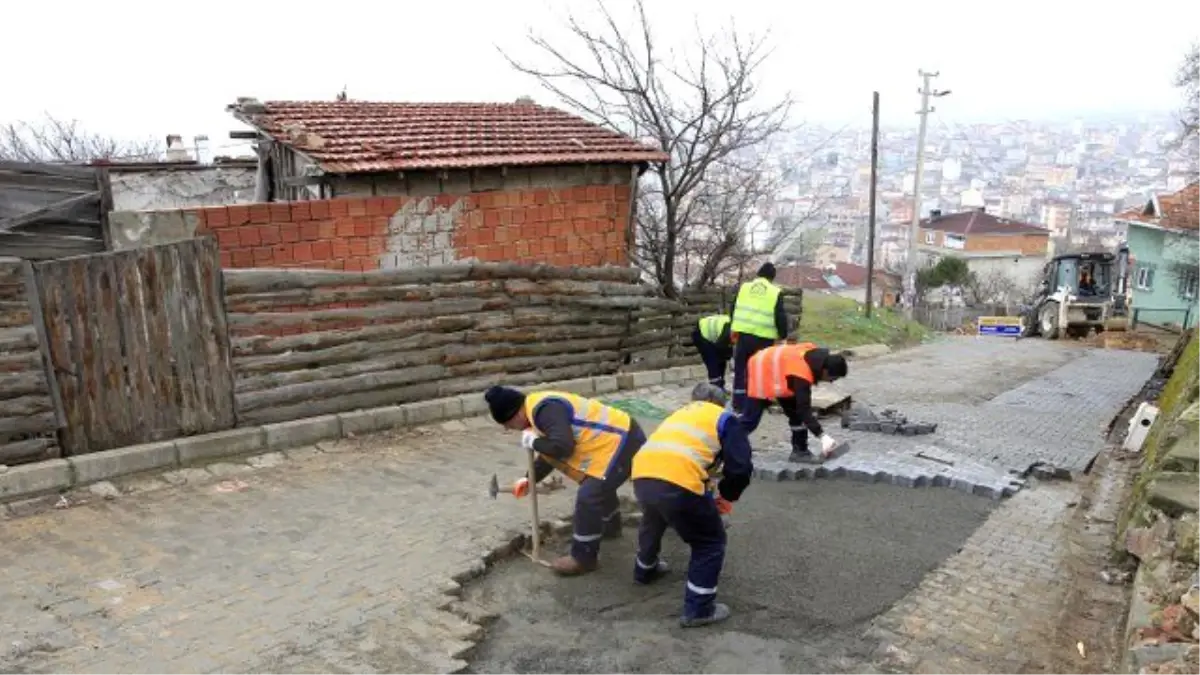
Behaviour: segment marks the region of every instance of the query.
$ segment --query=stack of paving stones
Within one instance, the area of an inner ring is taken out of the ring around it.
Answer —
[[[906,416],[901,415],[894,409],[888,408],[877,414],[864,404],[855,404],[850,410],[843,414],[841,424],[843,428],[855,431],[877,432],[887,434],[910,436],[930,434],[937,430],[937,424],[910,422]]]

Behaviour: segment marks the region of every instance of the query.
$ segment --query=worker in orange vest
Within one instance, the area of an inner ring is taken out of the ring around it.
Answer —
[[[789,462],[821,463],[837,448],[837,442],[823,430],[812,409],[812,389],[819,382],[832,382],[848,375],[848,365],[843,355],[833,353],[812,343],[775,345],[757,352],[750,358],[747,369],[747,395],[745,409],[741,417],[742,423],[749,434],[757,428],[765,411],[773,402],[778,403],[787,416],[791,432],[791,452]],[[820,440],[820,452],[814,453],[808,449],[808,435],[810,431]]]

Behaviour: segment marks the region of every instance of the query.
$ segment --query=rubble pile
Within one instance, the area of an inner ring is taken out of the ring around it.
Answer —
[[[897,435],[914,436],[934,433],[937,428],[937,423],[927,423],[913,422],[893,409],[885,409],[877,414],[867,406],[861,404],[857,404],[842,415],[841,427],[854,431],[861,431],[874,432]]]

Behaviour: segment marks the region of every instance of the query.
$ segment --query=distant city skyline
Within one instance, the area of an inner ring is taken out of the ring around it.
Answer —
[[[89,131],[126,139],[208,136],[214,148],[234,145],[227,132],[241,127],[223,109],[240,95],[266,99],[331,100],[345,86],[352,100],[509,101],[528,94],[541,104],[562,106],[530,79],[513,71],[499,49],[524,59],[533,55],[524,36],[530,28],[559,44],[571,45],[563,26],[568,11],[593,21],[595,3],[584,0],[459,1],[381,4],[347,0],[313,13],[304,2],[182,1],[165,5],[144,0],[119,0],[98,4],[77,0],[54,4],[22,3],[8,10],[10,24],[31,29],[10,31],[0,49],[12,64],[0,102],[0,122],[36,120],[43,112],[80,121]],[[742,0],[734,5],[716,0],[649,0],[645,3],[663,52],[678,48],[673,63],[681,64],[696,19],[706,29],[736,27],[742,33],[770,31],[771,55],[760,74],[762,94],[771,99],[789,92],[795,97],[794,121],[833,125],[869,125],[871,91],[880,90],[885,127],[916,126],[918,69],[941,70],[936,86],[954,93],[937,101],[937,116],[954,123],[1066,120],[1075,116],[1169,114],[1184,103],[1171,81],[1200,24],[1200,6],[1183,0],[1144,0],[1134,16],[1097,10],[1094,4],[1016,0],[994,8],[981,20],[950,0],[927,0],[916,3],[778,3],[765,0]],[[56,25],[54,58],[24,59],[43,48],[39,25]],[[611,0],[607,4],[626,27],[630,2]],[[1155,17],[1153,31],[1130,30],[1143,17]]]

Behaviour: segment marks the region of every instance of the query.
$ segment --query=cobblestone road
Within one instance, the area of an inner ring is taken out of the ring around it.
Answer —
[[[481,572],[481,557],[512,538],[527,523],[526,505],[504,497],[494,502],[486,497],[486,484],[497,469],[503,484],[521,471],[516,441],[481,419],[399,434],[374,436],[328,447],[256,458],[256,469],[237,462],[169,475],[170,482],[144,478],[122,486],[138,493],[0,522],[0,607],[0,672],[440,672],[462,667],[461,655],[479,635],[479,628],[444,610],[451,579]],[[988,342],[968,339],[947,341],[856,366],[846,385],[858,398],[879,406],[964,405],[982,413],[1036,420],[1025,404],[1035,396],[1064,399],[1049,383],[1020,385],[1063,366],[1055,378],[1092,377],[1104,383],[1133,381],[1142,362],[1123,353],[1097,354],[1046,341]],[[1033,570],[1007,579],[1039,579],[1034,557],[1015,553],[1052,535],[1043,521],[1066,508],[1070,484],[1024,490],[1005,503],[936,580],[956,579],[960,603],[983,602],[979,584],[1000,584],[996,569]],[[904,641],[903,653],[938,662],[920,649],[930,633],[904,633],[901,613],[945,592],[931,585],[899,604],[879,628]],[[1032,601],[1024,591],[1040,588],[1033,583],[996,589],[980,610],[1008,616],[997,603],[1009,602],[1016,617]],[[772,415],[758,435],[760,448],[783,435],[783,419]],[[568,512],[571,489],[543,498],[548,514]],[[647,396],[665,403],[685,397],[686,389],[660,389]],[[1004,555],[981,564],[984,550]]]

